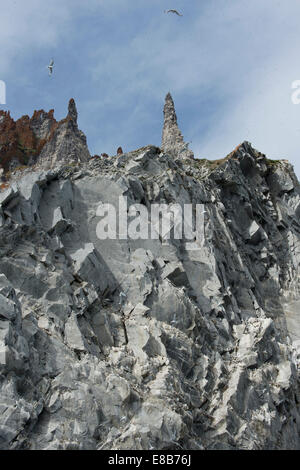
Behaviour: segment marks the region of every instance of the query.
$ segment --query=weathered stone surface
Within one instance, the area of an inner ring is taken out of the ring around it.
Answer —
[[[118,156],[93,159],[69,166],[63,146],[48,147],[48,162],[61,165],[51,170],[29,170],[9,181],[10,189],[1,194],[0,255],[0,449],[300,449],[299,387],[300,329],[299,313],[300,211],[300,188],[292,169],[285,163],[271,162],[245,142],[225,159],[208,164],[204,161],[177,158],[152,146]],[[129,206],[141,203],[149,212],[152,203],[202,204],[205,208],[203,239],[197,249],[189,250],[186,239],[98,239],[97,234],[99,204],[111,203],[116,207],[125,195]],[[71,101],[67,120],[58,133],[73,129],[69,136],[75,149],[80,138],[75,130],[77,115],[75,104]]]
[[[51,110],[47,113],[43,110],[35,111],[32,117],[24,116],[15,122],[11,117],[9,112],[0,111],[0,167],[5,173],[13,171],[18,167],[22,167],[30,166],[37,163],[40,167],[49,168],[56,167],[60,162],[70,163],[86,161],[90,158],[85,135],[78,129],[77,122],[77,111],[75,102],[72,98],[69,103],[68,114],[66,118],[59,122],[56,121],[53,115],[55,111]]]
[[[49,137],[38,158],[36,163],[45,168],[53,168],[62,163],[74,163],[88,161],[90,156],[85,135],[78,129],[77,120],[77,111],[75,102],[72,98],[69,103],[68,114],[66,118],[58,123]]]
[[[0,164],[6,173],[19,166],[26,166],[34,163],[51,132],[57,123],[53,116],[53,109],[46,114],[43,110],[39,111],[35,111],[32,117],[24,116],[15,122],[11,117],[9,112],[0,110]]]
[[[161,147],[163,151],[175,157],[186,158],[194,158],[194,155],[192,151],[188,149],[188,143],[185,143],[182,135],[177,123],[177,117],[174,104],[172,97],[170,93],[168,93],[165,98],[164,115],[164,122],[162,138],[162,143]]]

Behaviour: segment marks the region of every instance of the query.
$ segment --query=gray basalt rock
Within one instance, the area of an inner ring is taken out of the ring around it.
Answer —
[[[42,110],[43,111],[35,112],[35,113],[31,119],[30,126],[33,131],[35,136],[39,139],[47,139],[55,122],[55,121],[51,112],[50,113],[46,113],[46,112]]]
[[[174,153],[151,146],[118,156],[86,160],[87,154],[76,124],[77,115],[75,104],[71,101],[67,121],[59,127],[55,138],[44,156],[53,170],[30,170],[10,181],[10,186],[0,197],[0,449],[300,449],[299,368],[300,346],[299,294],[300,232],[300,187],[291,167],[284,162],[272,162],[245,142],[226,158],[212,164],[199,160],[174,158]],[[150,215],[151,204],[200,204],[205,208],[203,238],[197,248],[189,249],[189,240],[169,238],[138,239],[128,238],[98,239],[99,206],[109,202],[117,209],[126,196],[128,207],[140,204]],[[68,147],[73,149],[80,164],[69,165]],[[173,113],[167,116],[172,125],[177,122]]]
[[[44,168],[53,168],[60,164],[85,162],[89,160],[90,156],[85,135],[78,129],[77,120],[77,111],[75,101],[71,98],[68,108],[68,114],[66,118],[58,123],[51,132],[50,136],[48,136],[47,142],[43,148],[37,160],[38,165]]]
[[[177,117],[175,109],[174,102],[170,93],[168,93],[165,98],[164,113],[164,121],[162,139],[162,143],[161,147],[163,151],[175,157],[186,158],[194,158],[194,155],[192,151],[188,149],[188,143],[185,143],[182,135],[177,123]]]

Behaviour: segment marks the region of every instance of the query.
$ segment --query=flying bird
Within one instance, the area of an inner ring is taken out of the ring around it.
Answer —
[[[49,76],[51,76],[53,72],[54,62],[54,61],[55,60],[51,59],[50,63],[47,67],[49,71]]]
[[[169,9],[171,10],[166,10],[163,12],[168,13],[173,13],[179,16],[184,16],[178,12],[178,11],[174,9]]]

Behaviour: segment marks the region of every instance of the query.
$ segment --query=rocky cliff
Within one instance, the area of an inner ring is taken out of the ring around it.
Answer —
[[[163,151],[174,157],[179,156],[183,158],[194,158],[194,154],[188,147],[188,143],[185,142],[181,132],[178,126],[177,117],[176,113],[173,99],[170,93],[168,93],[165,98],[164,113],[164,121],[162,137],[162,143],[161,147]]]
[[[114,157],[88,158],[85,139],[77,128],[75,106],[71,103],[67,119],[58,126],[49,114],[36,115],[42,126],[26,121],[36,139],[47,139],[34,167],[10,174],[0,199],[0,449],[300,449],[299,383],[300,303],[299,281],[300,187],[291,165],[285,161],[270,161],[245,141],[227,157],[219,161],[198,160],[179,154],[177,145],[171,152],[150,146]],[[108,202],[116,207],[125,196],[129,206],[144,207],[150,213],[152,204],[198,204],[204,207],[204,230],[199,249],[189,250],[186,239],[133,239],[125,236],[101,240],[98,235],[99,208]]]
[[[9,112],[0,111],[0,166],[4,171],[5,174],[21,167],[34,165],[38,163],[45,168],[55,167],[62,160],[68,162],[87,161],[90,157],[85,136],[78,128],[77,123],[77,111],[75,102],[72,98],[69,103],[68,114],[66,118],[58,122],[54,117],[54,110],[50,110],[47,114],[44,110],[35,111],[32,117],[24,116],[15,122],[11,117]]]

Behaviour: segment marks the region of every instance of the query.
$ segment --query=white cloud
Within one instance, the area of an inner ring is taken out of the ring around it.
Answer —
[[[258,28],[255,22],[256,10],[252,11],[253,16],[247,15],[247,20],[260,40],[258,46],[254,47],[251,41],[244,51],[244,58],[240,53],[237,57],[236,67],[229,72],[226,66],[226,73],[234,74],[240,81],[238,90],[233,92],[231,101],[217,113],[215,126],[213,126],[203,139],[199,138],[194,139],[195,149],[199,155],[214,158],[227,154],[238,144],[245,140],[251,141],[255,147],[273,158],[289,158],[295,166],[295,170],[300,176],[300,106],[293,105],[291,100],[292,90],[292,82],[300,78],[299,54],[295,46],[300,38],[299,28],[295,26],[295,17],[299,18],[300,6],[298,2],[292,2],[288,5],[277,2],[277,9],[266,9],[267,16],[264,20],[265,30]],[[248,35],[251,28],[246,28],[245,31]]]
[[[297,20],[300,9],[299,3],[293,0],[288,5],[281,2],[253,0],[251,3],[243,0],[227,2],[218,0],[206,5],[195,18],[190,19],[188,26],[166,22],[164,16],[151,20],[146,29],[135,35],[129,43],[125,43],[118,48],[107,45],[99,47],[94,56],[97,64],[92,71],[95,81],[101,83],[105,78],[110,80],[105,98],[101,97],[99,106],[104,109],[109,106],[125,106],[130,96],[139,92],[151,94],[154,100],[161,99],[161,90],[171,90],[181,102],[186,94],[204,97],[208,95],[205,109],[200,109],[198,115],[199,122],[192,122],[178,113],[186,133],[192,135],[193,145],[196,154],[213,158],[229,153],[240,141],[248,139],[255,145],[276,158],[289,156],[296,163],[298,135],[296,131],[298,115],[300,128],[300,108],[291,105],[291,82],[300,76],[298,65],[298,52],[294,45],[300,38]],[[214,118],[212,126],[205,135],[197,135],[197,128],[203,118],[202,113],[207,113],[208,119]],[[212,102],[210,110],[209,96]]]
[[[172,7],[183,10],[184,18],[163,14],[163,9],[170,7],[168,0],[108,0],[53,0],[46,2],[39,0],[25,0],[8,1],[0,0],[1,18],[0,40],[1,48],[0,79],[23,80],[28,90],[28,100],[34,95],[37,102],[40,97],[58,107],[62,98],[74,91],[80,95],[80,119],[90,141],[103,143],[107,149],[115,146],[115,136],[107,133],[116,128],[121,141],[126,141],[126,134],[132,145],[140,143],[141,135],[148,135],[147,142],[159,143],[163,101],[164,94],[170,90],[174,96],[180,124],[197,155],[215,158],[228,153],[243,140],[249,140],[260,150],[275,158],[286,157],[292,160],[299,175],[298,144],[300,137],[300,107],[291,103],[291,83],[300,78],[300,65],[297,47],[300,37],[298,22],[300,15],[300,2],[296,0],[285,2],[278,0],[210,0],[205,2],[173,0]],[[52,50],[58,51],[61,70],[56,73],[57,88],[54,96],[52,89],[41,84],[28,67],[37,55],[37,63],[44,67],[52,54]],[[78,63],[73,65],[78,85],[68,77],[68,70],[63,69],[63,62],[73,59],[78,53]],[[96,122],[105,123],[106,134],[99,136]],[[72,58],[65,57],[65,50],[72,51]],[[152,115],[154,109],[160,109],[160,115]],[[94,30],[88,35],[90,21]],[[73,42],[77,49],[71,50]]]

